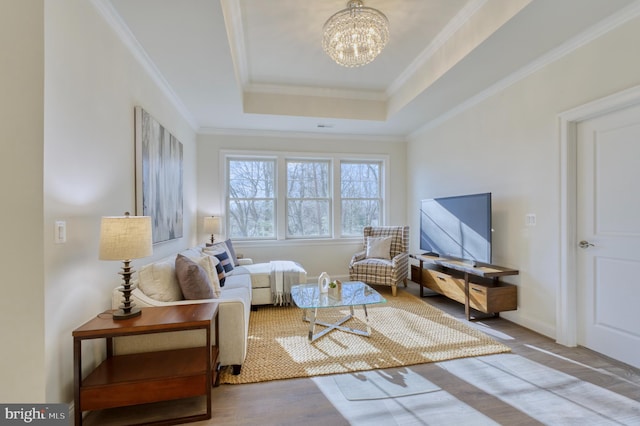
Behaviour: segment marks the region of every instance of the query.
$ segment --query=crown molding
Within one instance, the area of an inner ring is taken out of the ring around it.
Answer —
[[[244,30],[242,22],[242,14],[239,0],[220,0],[222,9],[234,70],[237,81],[242,88],[246,87],[249,83],[249,76],[247,56],[244,34]]]
[[[195,132],[199,126],[195,118],[177,95],[130,30],[109,1],[105,0],[91,0],[92,4],[113,30],[127,48],[151,78],[191,127]]]
[[[296,132],[265,130],[241,129],[203,127],[198,130],[199,135],[245,136],[256,137],[272,137],[294,139],[305,139],[344,140],[346,139],[354,141],[371,142],[371,141],[392,143],[402,143],[406,142],[406,138],[402,135],[374,135],[356,134],[334,133],[304,132]]]
[[[503,79],[422,126],[407,136],[407,140],[413,140],[425,132],[435,127],[491,97],[497,94],[541,69],[557,61],[581,47],[595,40],[631,20],[640,16],[640,0],[637,0],[633,3],[592,26],[588,29],[535,60],[528,65]]]

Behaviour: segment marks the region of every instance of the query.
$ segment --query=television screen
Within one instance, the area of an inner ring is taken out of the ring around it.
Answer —
[[[421,201],[420,230],[420,250],[443,256],[457,258],[485,263],[491,263],[491,234],[492,230],[491,211],[491,193],[477,194],[429,199]]]

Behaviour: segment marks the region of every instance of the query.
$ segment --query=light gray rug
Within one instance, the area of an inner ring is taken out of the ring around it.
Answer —
[[[436,391],[441,389],[428,380],[408,368],[390,371],[377,370],[338,375],[333,377],[338,387],[347,400],[353,401],[362,400],[368,400],[400,397]]]

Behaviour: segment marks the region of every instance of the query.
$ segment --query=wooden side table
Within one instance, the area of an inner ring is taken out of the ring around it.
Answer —
[[[74,387],[75,425],[82,425],[82,411],[97,410],[205,395],[207,399],[207,413],[160,421],[152,424],[173,424],[211,418],[211,387],[215,383],[218,366],[218,348],[212,344],[211,331],[214,324],[216,345],[218,340],[218,303],[195,304],[142,308],[142,315],[124,320],[113,320],[110,311],[100,314],[73,331],[74,349]],[[121,355],[113,355],[113,337],[202,329],[206,334],[206,345],[201,347]],[[83,380],[82,375],[82,340],[106,338],[107,358]]]

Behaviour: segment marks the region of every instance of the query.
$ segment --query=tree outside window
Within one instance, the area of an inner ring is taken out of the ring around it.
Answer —
[[[267,239],[276,237],[276,194],[275,181],[276,163],[275,159],[239,159],[229,158],[227,166],[228,197],[227,201],[228,223],[228,231],[229,237],[239,239]]]
[[[378,226],[383,224],[384,188],[383,175],[384,161],[380,159],[342,159],[338,156],[327,158],[300,155],[288,157],[284,154],[256,154],[252,155],[230,154],[226,156],[227,212],[227,235],[232,238],[249,240],[286,238],[291,239],[318,239],[336,237],[361,237],[364,225]],[[340,224],[336,230],[336,223]]]
[[[381,162],[359,161],[342,161],[340,173],[341,187],[341,208],[342,236],[361,236],[363,227],[368,225],[377,226],[382,225],[382,183],[381,176],[382,166]]]
[[[286,160],[287,180],[286,209],[287,237],[293,238],[300,237],[331,237],[331,229],[330,162],[325,160],[320,161],[310,160]]]

